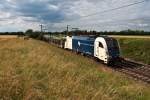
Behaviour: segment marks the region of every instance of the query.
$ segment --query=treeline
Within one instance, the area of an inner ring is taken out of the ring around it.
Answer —
[[[48,32],[44,34],[57,35],[61,35],[59,34],[64,35],[72,35],[70,36],[75,35],[150,35],[150,32],[148,32],[140,30],[127,30],[118,32],[116,31],[103,31],[99,32],[95,31],[79,30],[75,30],[77,31],[73,31],[65,32],[67,31],[59,32]]]
[[[139,30],[127,30],[118,32],[114,31],[110,31],[109,33],[109,31],[105,31],[101,32],[94,31],[80,30],[72,31],[66,32],[68,31],[58,32],[42,32],[34,31],[31,29],[29,29],[25,32],[4,32],[2,33],[1,31],[0,35],[16,35],[23,36],[25,35],[33,38],[37,38],[41,39],[43,35],[47,34],[50,35],[64,35],[62,36],[71,35],[69,36],[76,35],[98,35],[96,36],[103,35],[148,35],[146,36],[150,35],[150,32],[147,32]]]
[[[103,31],[99,32],[95,31],[85,31],[87,30],[83,31],[78,30],[76,31],[69,32],[70,35],[73,35],[71,34],[76,35],[150,35],[150,32],[146,32],[141,30],[127,30],[118,32],[116,31]]]
[[[24,32],[0,32],[0,35],[25,35]]]

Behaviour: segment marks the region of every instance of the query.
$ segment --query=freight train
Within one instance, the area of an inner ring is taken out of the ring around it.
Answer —
[[[63,37],[63,39],[49,38],[49,41],[54,44],[62,48],[70,50],[76,52],[86,55],[88,55],[96,58],[102,61],[106,64],[108,64],[112,63],[119,58],[120,58],[120,48],[117,40],[111,37],[105,36],[97,36],[99,37],[91,36],[68,36],[64,39]]]

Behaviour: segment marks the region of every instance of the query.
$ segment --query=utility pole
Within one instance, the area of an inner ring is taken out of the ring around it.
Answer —
[[[67,34],[68,36],[69,26],[71,25],[67,25]]]
[[[40,27],[41,29],[41,34],[43,31],[43,25],[41,23]]]
[[[39,25],[41,29],[41,34],[40,32],[39,39],[43,40],[41,39],[43,39],[43,34],[44,36],[43,31],[43,25],[41,25],[43,24]]]

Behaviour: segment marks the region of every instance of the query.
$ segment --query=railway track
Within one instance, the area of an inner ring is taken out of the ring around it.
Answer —
[[[114,64],[115,68],[113,68],[117,71],[121,72],[130,76],[134,78],[135,79],[137,79],[149,84],[150,84],[150,67],[147,65],[145,65],[134,62],[126,60],[122,60],[118,62],[115,62]]]
[[[110,67],[111,69],[125,74],[137,80],[140,80],[146,83],[150,84],[150,66],[142,64],[141,64],[128,60],[121,59],[121,61],[119,58],[119,61],[117,61]],[[64,41],[58,41],[55,39],[51,40],[53,41],[47,41],[52,44],[57,45],[57,46],[62,48],[62,46],[64,43]],[[89,58],[93,58],[93,57],[85,55]]]

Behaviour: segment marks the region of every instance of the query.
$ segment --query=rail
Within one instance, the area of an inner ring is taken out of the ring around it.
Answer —
[[[128,60],[126,60],[121,58],[117,60],[116,60],[110,68],[113,70],[123,73],[135,79],[140,80],[146,83],[150,84],[150,67],[149,65],[139,64],[139,63]],[[63,46],[65,43],[65,41],[64,40],[54,39],[50,39],[46,41],[52,44],[57,45],[59,47],[63,48]],[[89,57],[88,55],[87,57]]]
[[[113,63],[115,64],[112,66],[116,66],[112,68],[114,68],[114,70],[115,70],[126,74],[136,79],[140,80],[149,84],[150,84],[150,67],[147,65],[145,65],[134,62],[127,60],[122,60],[122,58],[118,63],[118,61]]]

